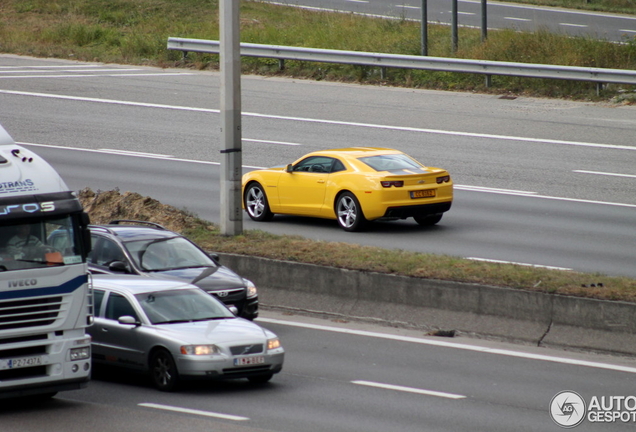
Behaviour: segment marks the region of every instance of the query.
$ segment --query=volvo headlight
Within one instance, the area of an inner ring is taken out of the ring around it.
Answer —
[[[190,355],[209,355],[220,354],[219,348],[215,345],[187,345],[185,346],[181,346],[180,350],[181,354]]]
[[[257,289],[253,282],[247,279],[243,279],[245,283],[247,290],[247,298],[252,298],[257,296]]]
[[[277,349],[282,347],[280,340],[277,337],[275,338],[268,339],[267,344],[267,348],[268,350],[272,350]]]

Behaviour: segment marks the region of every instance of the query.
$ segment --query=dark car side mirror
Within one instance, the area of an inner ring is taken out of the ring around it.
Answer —
[[[133,317],[131,316],[125,315],[127,316],[122,316],[117,319],[120,324],[129,325],[139,326],[140,322]]]
[[[129,273],[129,270],[127,264],[122,261],[114,261],[109,264],[108,268],[112,271],[125,273]]]
[[[293,166],[292,164],[288,164],[286,167],[285,171],[288,173],[294,172],[293,171]]]

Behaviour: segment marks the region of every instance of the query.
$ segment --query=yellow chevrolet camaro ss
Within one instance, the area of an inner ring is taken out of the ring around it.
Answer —
[[[257,170],[247,173],[242,177],[243,205],[251,219],[258,221],[270,220],[276,214],[296,215],[335,219],[345,231],[357,231],[362,229],[368,221],[404,219],[412,216],[419,225],[434,225],[440,221],[444,212],[450,209],[453,197],[453,184],[448,172],[444,169],[425,166],[409,156],[397,150],[385,148],[354,147],[313,152],[286,166]]]

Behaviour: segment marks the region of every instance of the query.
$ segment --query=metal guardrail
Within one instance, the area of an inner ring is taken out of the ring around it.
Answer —
[[[486,75],[488,84],[492,75],[584,81],[597,83],[597,90],[608,83],[636,85],[636,71],[632,70],[565,66],[463,59],[423,56],[402,55],[283,46],[241,43],[241,56],[279,59],[279,61],[293,60],[383,67],[481,74]],[[167,49],[183,51],[185,56],[188,52],[194,52],[218,54],[220,50],[220,41],[169,37]]]

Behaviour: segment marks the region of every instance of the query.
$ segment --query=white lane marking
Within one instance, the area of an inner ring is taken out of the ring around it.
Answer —
[[[582,170],[573,170],[573,172],[580,173],[591,174],[596,175],[613,176],[631,178],[636,178],[636,175],[625,174],[613,173],[601,172]]]
[[[498,355],[564,364],[616,371],[636,374],[636,367],[632,367],[613,364],[589,361],[524,352],[478,346],[438,340],[386,334],[382,333],[312,324],[258,317],[257,321],[262,322],[324,331],[398,341],[455,349]]]
[[[589,12],[577,10],[572,10],[563,8],[559,9],[554,7],[544,6],[528,6],[499,2],[489,2],[487,7],[498,7],[545,11],[568,14],[581,15],[597,16],[601,15],[605,17],[623,20],[636,20],[636,17],[631,17],[618,14],[599,12]],[[393,16],[385,15],[360,13],[337,9],[325,8],[299,5],[286,2],[269,1],[265,0],[264,2],[270,4],[282,6],[294,7],[304,9],[343,13],[352,13],[359,15],[390,19],[401,19]],[[481,0],[458,0],[463,3],[481,4]],[[412,21],[420,21],[417,19],[409,19]]]
[[[358,3],[365,3],[365,4],[369,3],[369,1],[363,0],[344,0],[345,2]]]
[[[71,70],[66,72],[72,72],[76,77],[75,72],[91,72],[95,71],[102,72],[137,71],[141,69],[137,68],[128,68],[124,69],[120,68],[112,69],[94,69],[90,70],[89,68],[81,68],[83,69]],[[47,74],[51,73],[51,70],[28,69],[24,69],[18,72],[29,74]],[[16,70],[1,70],[0,73],[4,74],[11,73],[16,73]],[[57,70],[54,72],[58,72]]]
[[[617,203],[558,197],[538,195],[532,195],[533,192],[516,191],[473,186],[453,185],[456,189],[479,192],[502,194],[516,196],[524,196],[528,197],[571,202],[576,202],[589,204],[606,205],[619,207],[636,208],[636,204]],[[106,154],[115,154],[124,153],[123,151],[113,150],[100,150],[68,147],[62,146],[41,144],[22,142],[17,142],[17,144],[60,149],[74,151],[81,151]],[[141,157],[176,161],[212,165],[220,165],[220,162],[203,161],[178,158],[171,158],[164,155],[156,154],[142,154],[133,152],[125,155],[136,157]],[[243,165],[243,168],[252,169],[266,169],[266,167]]]
[[[636,30],[628,29],[619,29],[619,32],[636,33]]]
[[[196,415],[219,418],[224,419],[231,420],[240,421],[251,420],[247,417],[245,417],[227,414],[218,413],[206,411],[191,409],[151,403],[139,403],[138,406],[163,410]]]
[[[509,20],[518,21],[529,22],[533,21],[531,19],[527,19],[514,17],[504,17],[504,19]]]
[[[570,268],[558,267],[552,266],[533,264],[516,262],[499,260],[489,259],[474,257],[466,257],[466,259],[471,260],[485,262],[505,264],[510,264],[522,266],[550,269],[554,270],[571,271],[574,269]]]
[[[121,155],[154,159],[158,159],[175,161],[193,163],[213,165],[221,165],[217,162],[203,161],[169,157],[165,155],[145,153],[129,152],[122,151],[111,149],[102,149],[98,150],[94,149],[76,148],[62,146],[41,144],[22,142],[17,142],[17,144],[31,146],[60,149],[65,150],[106,154]]]
[[[413,6],[407,5],[401,4],[403,5],[396,5],[395,7],[399,8],[408,9],[412,9],[417,10],[422,9],[418,6]]]
[[[30,79],[35,78],[40,79],[47,78],[45,79],[54,78],[74,78],[97,77],[105,76],[106,77],[141,77],[166,76],[195,75],[192,73],[136,73],[114,74],[108,74],[95,73],[89,74],[54,75],[39,76],[27,75],[29,76],[22,75],[0,76],[0,79]],[[3,93],[12,93],[6,91]],[[67,99],[76,99],[70,97]]]
[[[155,154],[151,153],[139,152],[130,151],[114,149],[100,149],[101,151],[106,152],[113,154],[119,154],[123,155],[134,156],[154,158],[162,158],[170,159],[174,157],[171,155]]]
[[[383,125],[355,122],[351,122],[284,116],[279,116],[256,113],[242,112],[242,116],[249,117],[264,118],[322,124],[336,125],[411,132],[492,139],[527,142],[546,144],[566,145],[599,148],[636,151],[636,146],[606,144],[534,138],[513,136],[440,130],[421,128]],[[71,96],[6,90],[0,90],[0,94],[7,94],[79,101],[111,104],[118,105],[143,107],[211,113],[220,113],[218,109],[199,108],[148,103]],[[115,75],[119,76],[131,76],[129,75]],[[156,74],[148,74],[152,76]]]
[[[478,186],[458,185],[454,185],[455,189],[486,192],[493,193],[509,194],[520,195],[533,195],[538,193],[536,192],[524,191],[514,190],[495,188],[484,187]]]
[[[242,141],[271,144],[281,145],[294,146],[300,146],[303,144],[297,143],[286,142],[280,141],[262,140],[256,139],[252,139],[242,138]]]
[[[379,383],[367,381],[358,380],[356,381],[351,381],[353,384],[366,386],[385,389],[406,392],[419,394],[451,399],[462,399],[467,397],[462,395],[448,393],[415,388],[395,385]]]
[[[586,28],[588,27],[587,25],[583,25],[571,23],[559,23],[559,25],[563,26],[572,27],[582,28]]]
[[[32,65],[30,66],[0,66],[0,69],[71,69],[75,68],[79,69],[100,68],[104,66],[99,65],[48,65],[50,66],[42,65]]]

